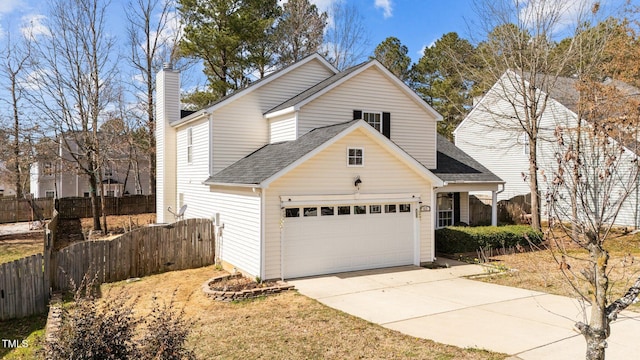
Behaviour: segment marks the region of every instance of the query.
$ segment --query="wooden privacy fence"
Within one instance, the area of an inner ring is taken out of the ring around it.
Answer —
[[[89,241],[73,244],[52,254],[51,259],[51,287],[57,290],[68,290],[72,288],[72,281],[77,287],[86,275],[88,280],[94,279],[98,283],[112,282],[167,271],[187,269],[214,264],[215,241],[212,222],[207,219],[188,219],[170,225],[140,228],[109,241]]]
[[[0,264],[0,321],[16,318],[24,317],[45,312],[47,308],[48,300],[48,294],[45,290],[44,282],[43,261],[43,254],[37,254],[7,263]]]
[[[121,197],[105,197],[105,209],[106,215],[129,215],[145,213],[152,213],[156,211],[155,206],[155,195],[129,195]],[[83,218],[92,217],[92,212],[91,199],[87,197],[69,197],[56,199],[56,210],[59,212],[62,219],[77,218]],[[101,200],[97,196],[98,208],[101,209]]]
[[[54,205],[52,198],[39,198],[31,200],[25,199],[19,199],[14,197],[9,199],[0,198],[0,223],[8,223],[28,221],[37,220],[41,217],[47,219],[51,218]]]

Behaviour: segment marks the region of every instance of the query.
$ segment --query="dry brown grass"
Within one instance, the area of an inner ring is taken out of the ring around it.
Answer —
[[[9,262],[25,257],[43,252],[43,234],[40,230],[39,232],[32,232],[21,234],[11,234],[0,236],[0,263]]]
[[[108,230],[106,234],[100,238],[108,238],[118,234],[145,226],[149,224],[155,223],[156,217],[155,213],[147,213],[149,214],[126,215],[111,215],[107,216],[107,222]],[[81,221],[82,232],[87,235],[93,227],[93,218],[82,218]],[[102,217],[100,221],[102,222]]]
[[[137,282],[128,283],[122,282],[102,286],[101,291],[105,301],[126,291],[126,296],[137,297],[136,308],[141,315],[151,310],[154,295],[169,302],[173,295],[178,309],[184,308],[186,317],[194,323],[188,345],[195,350],[198,359],[344,359],[402,359],[406,358],[427,359],[503,359],[507,355],[472,349],[462,349],[404,335],[327,307],[293,291],[255,300],[236,303],[220,303],[205,297],[200,288],[205,281],[219,273],[211,267],[168,273],[146,277]]]
[[[502,273],[482,278],[478,280],[492,283],[546,292],[566,296],[578,296],[577,290],[589,297],[589,287],[581,271],[589,266],[587,251],[565,241],[565,261],[570,267],[562,266],[557,262],[562,260],[562,254],[554,244],[537,251],[518,253],[510,255],[494,256],[490,260],[495,260],[492,264],[512,270]],[[610,253],[609,267],[610,287],[609,299],[616,299],[624,294],[627,290],[640,275],[640,234],[633,235],[616,232],[605,242],[605,247]],[[631,310],[640,310],[640,304],[631,306]],[[571,286],[570,281],[574,283],[576,288]]]

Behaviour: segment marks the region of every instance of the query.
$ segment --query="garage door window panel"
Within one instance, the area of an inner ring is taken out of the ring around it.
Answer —
[[[304,217],[310,217],[317,216],[317,207],[305,207],[303,213]]]
[[[369,208],[369,213],[372,214],[380,214],[381,212],[381,205],[370,205]]]
[[[364,205],[357,205],[355,206],[354,207],[354,214],[358,214],[358,215],[362,214],[366,214],[366,206]]]
[[[335,213],[335,208],[333,207],[322,207],[321,210],[321,215],[324,216],[333,216]]]
[[[350,211],[351,207],[349,206],[338,206],[338,215],[350,215]]]
[[[402,213],[411,212],[411,205],[409,204],[400,204],[399,207],[399,212]]]
[[[299,217],[300,215],[300,209],[298,208],[286,208],[285,211],[285,217],[290,218]]]
[[[396,213],[396,205],[394,204],[388,204],[390,205],[385,205],[385,213]]]

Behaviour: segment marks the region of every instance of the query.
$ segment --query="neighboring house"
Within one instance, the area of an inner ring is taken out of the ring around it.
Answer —
[[[0,197],[7,196],[15,196],[16,194],[15,188],[15,184],[8,182],[9,177],[7,174],[10,172],[6,168],[3,162],[0,161]]]
[[[517,196],[531,193],[527,179],[529,172],[529,139],[519,124],[513,108],[508,99],[515,99],[515,87],[511,84],[519,82],[519,76],[512,72],[506,72],[475,106],[454,132],[456,146],[470,154],[488,169],[506,182],[504,191],[499,193],[498,200],[507,200]],[[568,128],[575,128],[577,124],[577,110],[579,95],[576,85],[578,80],[574,78],[559,77],[554,87],[548,90],[549,98],[540,122],[540,130],[537,143],[538,177],[539,187],[543,203],[541,209],[544,217],[546,211],[545,196],[547,189],[546,179],[550,180],[557,168],[555,131],[557,126]],[[637,190],[630,195],[616,220],[616,224],[636,227],[640,225],[639,211],[640,195]],[[640,96],[640,90],[620,82],[607,80],[604,84],[613,86],[630,96]],[[629,158],[627,163],[638,156],[638,143],[633,141],[626,145],[625,157]]]
[[[442,117],[375,59],[341,72],[316,53],[268,76],[202,110],[187,114],[180,111],[180,81],[178,72],[167,68],[157,75],[157,222],[173,222],[172,212],[188,204],[185,217],[215,218],[221,233],[218,255],[224,267],[265,279],[288,278],[400,265],[429,263],[435,259],[434,228],[469,221],[468,191],[498,191],[501,180],[436,133],[436,124]]]
[[[67,197],[90,197],[89,179],[83,170],[79,169],[68,149],[63,144],[63,140],[59,139],[54,146],[55,155],[41,155],[41,160],[31,164],[30,173],[30,190],[35,198],[44,197],[60,198]],[[112,150],[108,155],[109,160],[103,164],[102,169],[103,186],[97,189],[98,195],[104,187],[105,195],[118,197],[130,194],[149,194],[149,171],[148,160],[142,156],[137,156],[135,162],[131,160],[129,154],[122,151]],[[75,148],[75,143],[70,141],[71,150]]]

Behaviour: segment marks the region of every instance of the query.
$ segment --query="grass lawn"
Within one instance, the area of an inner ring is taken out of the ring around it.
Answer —
[[[491,257],[493,265],[514,270],[486,277],[477,280],[498,284],[540,291],[567,296],[573,296],[577,294],[570,284],[569,279],[584,293],[588,294],[588,286],[581,273],[588,265],[587,258],[588,254],[586,250],[578,248],[566,243],[566,254],[565,261],[571,267],[563,273],[559,264],[554,259],[553,253],[559,260],[561,255],[557,250],[552,252],[549,248],[543,250]],[[627,290],[640,275],[640,233],[634,235],[615,232],[605,242],[605,247],[610,253],[609,267],[610,287],[610,299],[614,300],[623,295]],[[631,305],[630,310],[640,310],[640,304]]]
[[[26,340],[28,346],[16,349],[4,347],[0,342],[0,358],[5,359],[26,359],[30,360],[35,359],[44,359],[44,355],[42,350],[44,342],[44,331],[47,315],[44,314],[15,320],[4,321],[0,322],[0,339],[17,340],[21,341]]]
[[[43,251],[43,232],[31,232],[26,234],[6,235],[0,236],[0,263],[9,262],[28,256],[44,252]]]
[[[201,285],[218,272],[211,267],[174,272],[146,277],[140,281],[129,283],[123,282],[102,285],[101,292],[104,301],[123,295],[135,299],[136,312],[142,315],[151,309],[154,295],[168,302],[173,297],[179,310],[184,308],[186,317],[193,322],[192,331],[189,340],[189,347],[194,349],[198,359],[252,359],[256,358],[279,359],[402,359],[406,358],[427,359],[504,359],[507,355],[472,349],[462,349],[404,335],[327,307],[294,291],[249,301],[234,303],[222,303],[206,298],[200,289]]]

